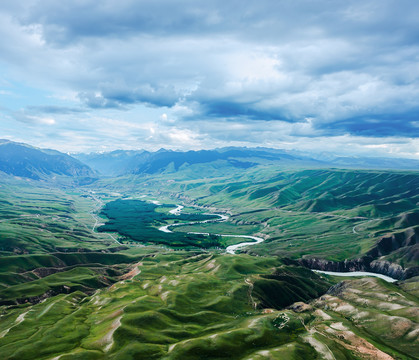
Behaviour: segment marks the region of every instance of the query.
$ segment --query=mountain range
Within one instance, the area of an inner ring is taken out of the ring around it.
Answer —
[[[237,169],[245,169],[261,165],[274,165],[283,168],[337,168],[419,170],[419,160],[400,158],[348,157],[336,156],[329,154],[314,154],[276,149],[264,148],[229,147],[210,150],[188,151],[184,152],[163,149],[153,152],[142,150],[118,150],[110,152],[85,154],[81,153],[69,155],[53,150],[36,148],[26,144],[13,142],[8,140],[0,140],[0,171],[6,174],[38,180],[59,176],[94,178],[98,176],[114,176],[167,173],[189,169],[191,173],[205,171],[203,172],[225,171]]]
[[[53,150],[36,148],[26,144],[13,142],[6,140],[0,140],[0,172],[10,175],[27,178],[35,180],[39,180],[49,178],[56,176],[81,177],[96,177],[95,173],[89,166],[66,154]]]
[[[175,172],[181,169],[191,168],[203,165],[216,169],[239,168],[245,169],[259,165],[275,165],[283,167],[302,168],[328,168],[335,167],[339,168],[415,170],[419,170],[419,161],[414,159],[398,158],[335,156],[330,154],[314,154],[266,148],[229,147],[210,150],[188,151],[177,151],[162,149],[156,152],[149,152],[144,150],[136,151],[128,151],[120,150],[104,153],[74,154],[72,155],[104,176],[117,176],[129,174],[155,174],[161,172]]]

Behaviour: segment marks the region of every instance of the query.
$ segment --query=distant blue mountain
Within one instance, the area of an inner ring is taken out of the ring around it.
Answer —
[[[26,144],[18,143],[6,140],[0,140],[0,172],[10,175],[38,180],[50,178],[57,175],[72,177],[82,177],[91,178],[96,177],[95,173],[90,167],[76,159],[66,154],[54,150],[44,149],[39,149]]]
[[[118,150],[104,153],[76,154],[71,155],[88,165],[100,174],[108,176],[114,176],[131,173],[136,166],[149,156],[150,153],[144,150],[134,151]]]
[[[179,169],[199,164],[216,164],[220,167],[224,167],[244,169],[256,166],[262,164],[274,163],[307,165],[318,166],[325,165],[321,161],[302,156],[295,156],[281,150],[260,148],[234,148],[233,147],[210,150],[188,151],[184,152],[161,149],[157,152],[139,151],[122,151],[120,150],[107,153],[75,154],[74,156],[94,169],[104,175],[111,176],[129,174],[153,174],[165,171],[178,171]]]
[[[218,171],[250,168],[259,165],[274,165],[283,167],[302,168],[328,168],[332,167],[356,169],[372,169],[419,170],[419,160],[396,158],[350,157],[334,156],[330,154],[314,154],[276,149],[264,148],[229,147],[210,150],[188,151],[175,151],[163,149],[153,152],[143,150],[133,151],[118,150],[104,153],[76,154],[72,156],[53,150],[36,148],[25,144],[0,139],[0,172],[16,176],[29,178],[37,180],[49,178],[55,175],[74,177],[96,178],[96,172],[106,176],[117,176],[131,174],[155,174],[165,172],[173,172],[190,168],[190,173],[203,170],[211,172],[213,168]]]
[[[301,168],[302,167],[332,167],[358,169],[380,169],[419,170],[419,161],[411,159],[375,158],[371,157],[339,157],[331,155],[314,154],[266,148],[227,147],[211,150],[187,151],[176,151],[161,149],[155,153],[142,150],[136,151],[125,151],[121,150],[105,153],[75,154],[74,156],[103,175],[112,176],[131,174],[153,174],[170,171],[176,171],[200,164],[210,166],[244,169],[264,164]]]

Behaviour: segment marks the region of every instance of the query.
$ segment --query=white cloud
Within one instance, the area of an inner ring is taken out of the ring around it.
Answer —
[[[55,119],[51,118],[44,118],[34,117],[34,120],[40,124],[47,125],[54,125],[56,123]]]
[[[419,89],[418,44],[419,26],[415,15],[419,10],[419,3],[404,0],[383,2],[376,0],[338,2],[322,1],[275,2],[262,0],[236,3],[221,1],[192,3],[188,2],[111,0],[101,4],[94,0],[60,3],[50,0],[28,1],[29,6],[0,4],[0,36],[7,40],[0,43],[1,84],[13,85],[12,91],[22,97],[17,101],[0,102],[0,109],[9,108],[4,112],[42,134],[40,138],[63,148],[75,146],[87,149],[100,146],[130,148],[172,146],[190,147],[244,144],[322,148],[342,145],[345,149],[416,156],[417,125]],[[394,145],[390,138],[405,140],[413,150],[409,151],[405,145]],[[37,90],[48,95],[34,97]],[[14,130],[9,118],[8,133]],[[14,132],[21,130],[15,123]],[[72,143],[70,136],[79,139]]]

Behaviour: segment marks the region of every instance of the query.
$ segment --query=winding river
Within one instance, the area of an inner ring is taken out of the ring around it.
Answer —
[[[231,245],[226,248],[226,252],[230,254],[235,254],[237,250],[241,249],[245,247],[255,245],[260,243],[264,241],[264,239],[260,237],[245,235],[214,234],[211,235],[225,237],[242,238],[254,240],[239,243],[234,245]],[[368,276],[377,277],[391,283],[398,280],[388,276],[376,273],[366,272],[361,271],[347,272],[338,272],[315,270],[312,269],[313,272],[337,276],[347,277]],[[171,233],[170,227],[192,225],[198,224],[218,222],[222,222],[227,220],[230,218],[228,216],[221,214],[203,214],[206,215],[215,215],[219,217],[218,219],[211,219],[202,221],[198,221],[185,223],[177,223],[163,226],[158,229],[161,231],[167,233]],[[184,206],[178,204],[175,209],[169,211],[170,214],[179,215],[184,207]],[[209,233],[201,232],[188,232],[188,234],[206,235],[210,235]]]
[[[224,237],[242,238],[254,240],[252,241],[242,242],[237,244],[231,245],[226,248],[226,252],[230,254],[234,254],[237,250],[248,246],[255,245],[264,241],[264,239],[260,237],[253,236],[247,235],[239,235],[217,234],[212,234],[212,235]],[[170,233],[172,232],[169,228],[177,226],[183,226],[200,224],[218,222],[222,222],[227,220],[230,218],[226,215],[220,214],[203,214],[206,215],[215,215],[219,217],[218,219],[211,219],[202,221],[198,221],[185,223],[177,223],[163,226],[159,228],[159,230],[166,233]],[[169,211],[170,214],[179,215],[184,206],[178,204],[175,209]],[[209,233],[199,232],[189,232],[188,234],[206,235],[210,235]]]

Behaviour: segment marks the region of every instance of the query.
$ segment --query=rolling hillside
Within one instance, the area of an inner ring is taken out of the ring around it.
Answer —
[[[391,285],[376,279],[346,280],[330,288],[335,281],[317,275],[306,269],[282,265],[278,258],[184,253],[154,254],[138,257],[123,273],[105,274],[108,286],[94,282],[88,270],[68,273],[68,290],[44,300],[8,308],[0,324],[0,348],[3,358],[24,360],[71,359],[213,359],[361,359],[414,359],[418,349],[417,298],[409,291],[409,284]],[[43,278],[44,282],[55,282],[57,277],[52,275]],[[97,290],[89,290],[85,283]]]
[[[340,261],[368,256],[372,257],[368,263],[379,258],[406,267],[418,266],[417,236],[418,230],[417,218],[419,197],[419,177],[417,172],[318,169],[294,171],[284,171],[272,166],[262,166],[229,176],[187,180],[188,168],[173,174],[166,174],[145,178],[128,177],[101,183],[109,189],[125,187],[134,193],[148,192],[171,198],[176,201],[223,210],[233,215],[226,224],[210,224],[180,228],[175,231],[203,231],[211,233],[226,233],[236,231],[243,233],[264,235],[268,238],[264,243],[248,249],[251,254],[274,254],[291,258],[312,257]],[[384,245],[388,238],[397,240],[391,242],[391,246]],[[142,181],[148,185],[143,188]]]
[[[225,158],[200,162],[192,154],[189,163],[176,162],[177,155],[144,163],[141,173],[100,179],[90,184],[60,183],[42,180],[56,175],[39,166],[39,179],[7,176],[0,180],[0,355],[7,360],[130,359],[338,359],[414,359],[419,350],[418,250],[419,174],[412,171],[343,170],[333,169],[291,169],[270,163],[270,158],[246,158],[253,166],[243,167],[233,161],[245,161],[231,148]],[[391,284],[375,278],[346,279],[314,273],[306,267],[340,271],[364,270],[388,274],[400,280]],[[265,240],[234,255],[225,253],[225,239],[213,234],[253,235]],[[157,230],[163,225],[215,218],[211,213],[227,214],[229,220],[172,227],[172,234]],[[178,204],[185,206],[181,214],[170,213]],[[203,232],[211,235],[197,236],[187,232]]]

